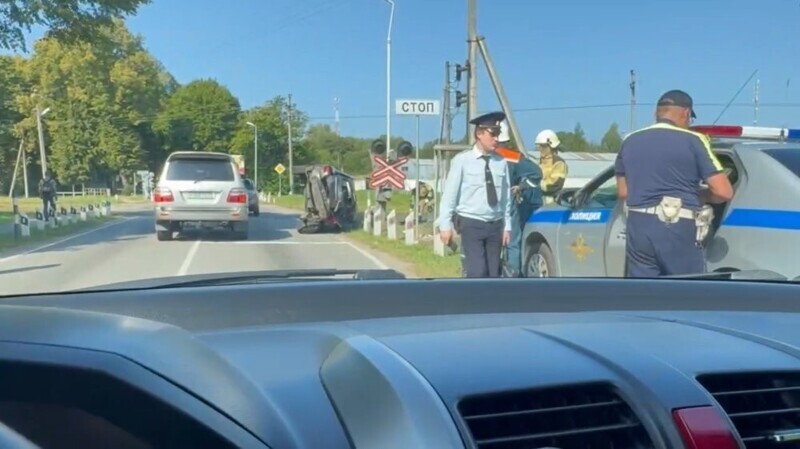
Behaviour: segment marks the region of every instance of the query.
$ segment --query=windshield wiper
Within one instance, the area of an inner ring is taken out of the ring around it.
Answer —
[[[399,271],[388,269],[373,269],[351,270],[329,269],[301,269],[299,270],[271,270],[229,273],[199,274],[195,275],[177,276],[132,281],[98,286],[76,291],[118,290],[137,290],[171,288],[180,288],[248,284],[264,282],[273,282],[277,280],[312,280],[316,279],[323,280],[338,276],[348,276],[348,279],[360,280],[397,279],[406,279],[405,275]]]

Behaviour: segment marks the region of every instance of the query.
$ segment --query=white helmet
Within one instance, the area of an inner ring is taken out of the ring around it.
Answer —
[[[500,126],[501,130],[499,136],[498,134],[497,141],[500,142],[506,142],[510,141],[510,135],[508,122],[504,120],[504,121],[500,122]]]
[[[549,145],[552,148],[556,148],[560,145],[560,141],[556,133],[549,129],[547,129],[542,131],[537,135],[535,140],[535,144]]]

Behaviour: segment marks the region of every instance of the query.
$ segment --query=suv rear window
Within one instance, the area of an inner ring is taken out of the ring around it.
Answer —
[[[765,150],[763,151],[784,166],[797,176],[800,177],[800,150],[793,148],[787,148],[785,149],[775,149]]]
[[[232,165],[228,161],[209,159],[196,159],[188,158],[186,159],[176,159],[170,162],[166,178],[173,181],[235,181],[235,176]]]

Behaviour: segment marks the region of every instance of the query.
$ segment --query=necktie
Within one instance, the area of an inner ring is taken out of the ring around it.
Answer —
[[[485,160],[485,182],[487,194],[488,204],[492,207],[496,206],[498,202],[497,193],[495,187],[493,178],[492,173],[489,166],[490,159],[490,155],[485,155],[481,157]]]

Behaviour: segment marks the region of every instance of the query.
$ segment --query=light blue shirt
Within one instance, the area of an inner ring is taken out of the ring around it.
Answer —
[[[504,158],[493,152],[487,153],[491,156],[489,164],[497,194],[498,204],[492,208],[488,203],[485,176],[485,160],[480,158],[485,154],[475,146],[470,150],[462,152],[453,157],[448,175],[445,184],[440,206],[440,215],[437,220],[440,231],[451,231],[453,226],[452,219],[453,211],[461,216],[488,222],[504,219],[505,231],[511,231],[511,212],[512,206],[509,181],[509,173],[507,163]]]

